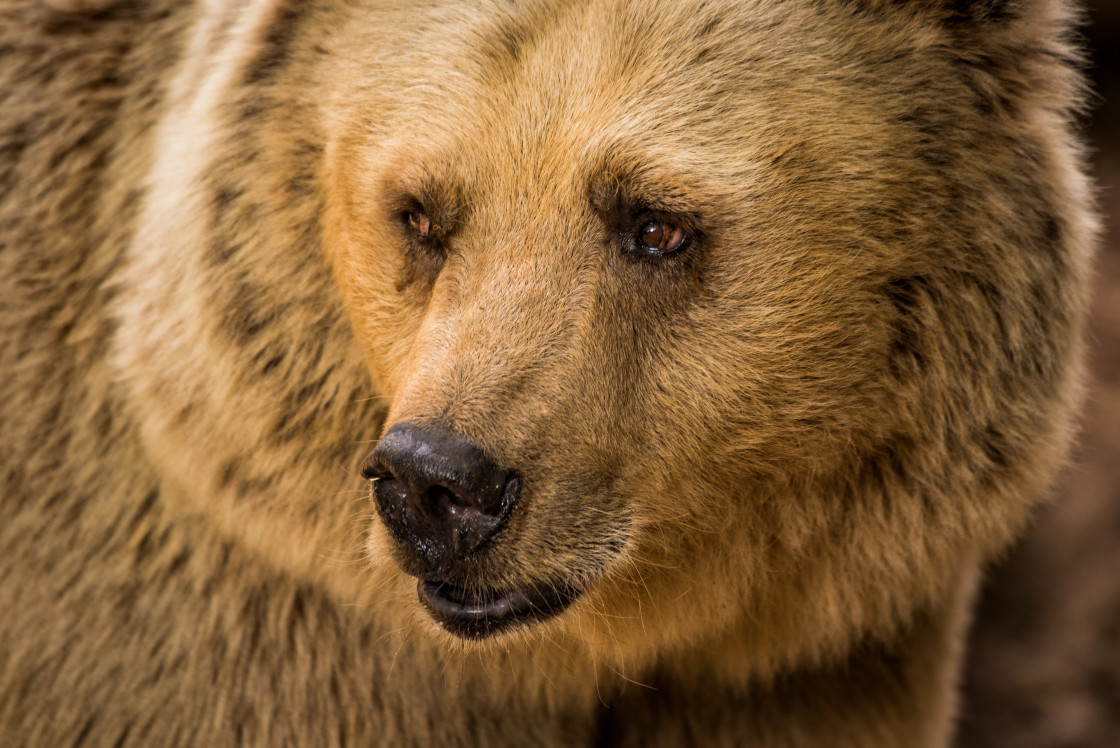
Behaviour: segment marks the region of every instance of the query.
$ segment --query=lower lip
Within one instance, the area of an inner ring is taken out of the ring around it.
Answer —
[[[449,632],[464,639],[484,639],[519,625],[546,620],[560,613],[577,598],[582,591],[571,586],[532,588],[500,592],[492,591],[474,595],[449,584],[422,580],[418,584],[419,598],[440,625]]]

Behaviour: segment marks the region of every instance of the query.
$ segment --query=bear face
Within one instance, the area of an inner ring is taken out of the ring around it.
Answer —
[[[118,364],[133,396],[147,449],[179,501],[298,573],[324,579],[347,599],[373,599],[385,616],[427,620],[423,598],[452,633],[507,647],[544,635],[630,662],[711,638],[732,637],[762,669],[842,647],[856,635],[887,632],[942,594],[975,558],[1005,544],[1063,454],[1075,390],[1079,284],[1088,224],[1070,217],[1069,196],[1084,191],[1067,144],[1053,135],[1074,76],[1037,61],[1019,66],[1011,46],[1060,47],[1048,30],[945,24],[940,3],[906,5],[792,2],[710,6],[648,3],[416,11],[308,6],[330,32],[302,37],[300,15],[236,27],[210,55],[229,64],[183,67],[121,302]],[[517,484],[516,501],[495,512],[494,530],[446,568],[417,552],[413,522],[358,508],[357,475],[371,444],[395,428],[462,440]],[[557,613],[461,627],[439,610],[479,602]],[[373,564],[322,564],[324,551],[345,554],[363,544]]]
[[[523,478],[521,499],[506,529],[464,569],[460,585],[494,591],[538,586],[610,590],[611,614],[637,620],[642,603],[675,620],[662,598],[678,599],[710,627],[729,598],[737,611],[760,605],[758,575],[798,557],[865,511],[917,555],[868,546],[827,559],[866,579],[888,577],[896,589],[925,585],[911,571],[933,559],[946,566],[975,539],[944,532],[963,517],[952,490],[1004,492],[975,485],[978,472],[1026,482],[1011,450],[1051,464],[1055,429],[1036,444],[1005,445],[1006,413],[1025,392],[1060,385],[1067,374],[1023,372],[1020,357],[1057,362],[1065,353],[1011,350],[1040,328],[1062,326],[1061,319],[1011,321],[1028,285],[1047,309],[1060,306],[1060,282],[1043,289],[1036,272],[1050,273],[1054,204],[984,168],[966,150],[977,132],[993,129],[987,105],[926,27],[907,14],[870,19],[891,29],[878,43],[866,16],[848,16],[850,38],[809,7],[783,6],[717,14],[617,9],[607,17],[568,8],[547,29],[473,28],[438,48],[457,68],[413,66],[397,100],[409,105],[362,115],[362,105],[345,100],[336,121],[361,123],[333,143],[328,250],[375,378],[391,403],[387,424],[431,424],[468,437]],[[1026,204],[1025,224],[985,237],[960,214],[1004,210]],[[993,498],[986,524],[1013,530],[1017,499]],[[992,189],[963,192],[959,169],[986,171]],[[705,533],[721,539],[718,561],[692,551]],[[683,238],[668,251],[644,243],[650,230]],[[959,365],[971,374],[951,392],[937,391]],[[1006,289],[1006,275],[989,273],[1011,261],[1020,289]],[[957,40],[965,52],[982,53],[981,39]],[[571,38],[581,39],[580,56],[563,54]],[[898,598],[888,591],[877,604],[889,611]],[[815,52],[792,58],[789,43]],[[377,533],[373,545],[394,547],[394,541]]]

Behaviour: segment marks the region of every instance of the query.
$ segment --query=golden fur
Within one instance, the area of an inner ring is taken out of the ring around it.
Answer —
[[[4,745],[575,745],[943,746],[950,740],[957,661],[977,570],[1014,537],[1066,454],[1078,395],[1087,267],[1095,227],[1072,120],[1083,93],[1064,0],[820,0],[417,3],[412,9],[370,1],[7,0],[0,9],[0,368],[0,742]],[[415,580],[400,572],[357,469],[386,426],[441,422],[526,476],[518,511],[474,573],[488,586],[574,579],[586,592],[558,618],[469,644],[441,631],[416,600]],[[688,250],[662,259],[627,255],[617,217],[635,204],[690,229]],[[432,216],[440,251],[416,245],[400,218],[415,203]]]

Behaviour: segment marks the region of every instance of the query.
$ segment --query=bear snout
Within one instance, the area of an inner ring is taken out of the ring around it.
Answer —
[[[392,426],[366,461],[361,475],[373,482],[373,501],[382,520],[391,534],[402,546],[405,571],[426,579],[445,579],[459,563],[481,549],[505,526],[520,493],[520,478],[515,472],[502,469],[472,442],[449,431],[405,423]]]

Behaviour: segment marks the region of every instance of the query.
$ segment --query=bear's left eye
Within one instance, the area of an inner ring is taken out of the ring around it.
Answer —
[[[663,220],[649,220],[641,225],[636,236],[637,249],[644,254],[655,256],[666,255],[680,250],[688,243],[688,233],[680,226]]]

